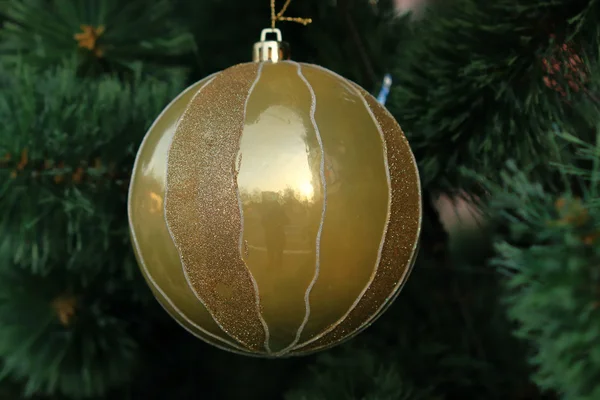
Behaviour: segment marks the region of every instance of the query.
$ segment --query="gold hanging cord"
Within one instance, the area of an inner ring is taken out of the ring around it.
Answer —
[[[283,6],[280,12],[276,14],[275,7],[275,0],[271,0],[271,29],[275,29],[277,21],[288,21],[293,22],[300,23],[306,26],[312,22],[312,18],[305,18],[285,17],[284,14],[287,10],[292,0],[287,0]]]

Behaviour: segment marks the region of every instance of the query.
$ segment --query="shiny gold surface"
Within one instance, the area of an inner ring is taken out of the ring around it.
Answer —
[[[420,189],[414,160],[399,126],[373,98],[350,82],[318,67],[285,61],[277,63],[245,64],[220,73],[192,99],[202,83],[189,90],[165,110],[148,134],[138,156],[129,200],[132,237],[136,240],[138,261],[157,298],[181,325],[208,342],[228,350],[273,357],[306,353],[335,345],[362,330],[375,319],[396,296],[413,263],[420,225]],[[174,137],[176,121],[182,118]]]
[[[291,344],[305,316],[305,293],[316,272],[316,238],[320,223],[323,206],[323,193],[319,167],[322,156],[315,131],[310,116],[312,98],[308,87],[298,74],[296,64],[286,63],[282,64],[264,64],[260,78],[249,99],[244,130],[239,153],[239,173],[237,179],[243,206],[244,234],[244,248],[242,256],[258,284],[264,318],[269,327],[271,351],[276,352]]]
[[[376,99],[359,86],[352,84],[357,91],[361,93],[379,126],[385,139],[387,158],[390,176],[392,195],[389,224],[387,228],[386,238],[381,251],[381,259],[377,270],[364,295],[343,321],[327,334],[297,351],[303,352],[312,352],[330,347],[334,343],[338,343],[351,337],[370,325],[398,295],[414,264],[421,227],[422,207],[420,180],[415,160],[407,140],[398,124],[388,111],[378,103]]]
[[[387,221],[390,190],[387,180],[383,142],[376,123],[366,109],[363,99],[349,82],[310,66],[302,65],[302,72],[313,89],[317,100],[315,120],[320,130],[326,155],[325,171],[327,178],[328,204],[321,243],[321,262],[320,275],[311,293],[311,317],[301,336],[300,344],[307,341],[344,317],[366,287],[376,269],[378,255]]]

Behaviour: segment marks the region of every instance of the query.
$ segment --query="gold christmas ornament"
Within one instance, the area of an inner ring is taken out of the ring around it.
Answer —
[[[252,356],[279,357],[305,354],[329,348],[359,333],[373,322],[397,296],[414,263],[421,223],[421,197],[418,171],[408,143],[396,121],[376,99],[355,84],[322,67],[290,61],[278,29],[268,29],[255,47],[255,62],[237,65],[204,79],[189,87],[168,105],[149,130],[139,150],[133,171],[128,206],[131,235],[140,269],[157,299],[175,320],[198,338],[223,349]],[[277,41],[266,41],[265,34],[271,32],[278,35]]]

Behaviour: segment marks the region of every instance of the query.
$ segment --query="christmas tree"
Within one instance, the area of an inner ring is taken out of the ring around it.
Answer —
[[[388,72],[393,81],[386,105],[403,128],[417,160],[422,182],[424,215],[419,254],[411,276],[396,301],[371,327],[349,342],[314,355],[276,360],[245,357],[217,349],[188,334],[158,305],[137,267],[128,232],[127,193],[135,155],[148,128],[166,105],[186,87],[208,75],[250,59],[252,45],[270,21],[269,1],[179,0],[5,0],[0,3],[0,206],[0,399],[251,399],[328,400],[547,399],[600,400],[600,117],[600,2],[593,0],[456,0],[421,2],[382,0],[294,0],[286,14],[312,18],[312,25],[280,23],[295,60],[323,65],[377,95]]]

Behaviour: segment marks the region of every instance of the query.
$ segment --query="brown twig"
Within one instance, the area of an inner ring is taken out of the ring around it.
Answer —
[[[99,158],[94,159],[92,162],[84,161],[75,166],[69,166],[62,162],[52,162],[48,160],[29,160],[27,149],[23,150],[19,159],[13,161],[12,155],[6,154],[4,158],[0,160],[0,169],[11,169],[10,176],[13,180],[20,176],[25,176],[36,179],[44,175],[51,177],[55,184],[72,184],[77,185],[87,183],[90,181],[111,181],[116,182],[117,186],[122,186],[127,187],[130,177],[130,171],[118,173],[115,168],[114,164],[107,165]],[[99,175],[99,171],[105,171]]]

